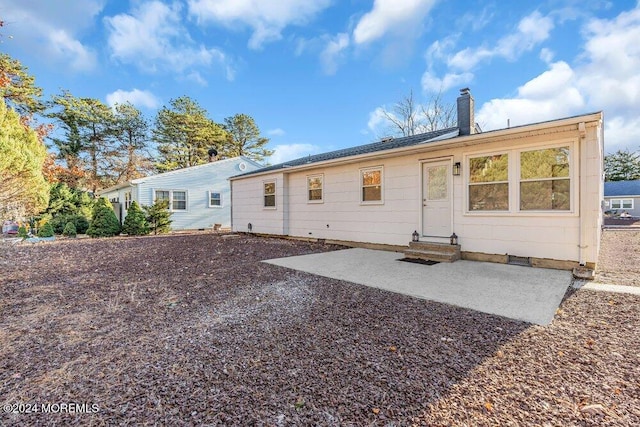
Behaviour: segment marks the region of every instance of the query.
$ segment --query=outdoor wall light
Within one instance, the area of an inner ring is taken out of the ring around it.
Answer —
[[[412,234],[412,241],[414,242],[418,242],[419,240],[419,234],[416,229]]]
[[[453,165],[452,174],[455,176],[459,176],[461,172],[461,163],[459,162],[455,162]]]
[[[457,245],[458,243],[458,237],[454,232],[450,237],[450,244],[453,245]]]
[[[247,229],[248,227],[248,232],[251,232],[252,230],[252,224],[250,223],[248,223]]]

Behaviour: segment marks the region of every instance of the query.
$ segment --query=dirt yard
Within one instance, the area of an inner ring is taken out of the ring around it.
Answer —
[[[156,237],[58,241],[52,243],[0,245],[0,405],[0,425],[249,425],[394,426],[417,425],[444,426],[640,426],[640,297],[583,290],[568,295],[551,325],[543,327],[298,272],[259,262],[264,259],[338,249],[330,246],[248,236],[203,234]]]
[[[601,241],[601,248],[596,273],[596,280],[599,282],[633,286],[640,286],[640,227],[626,230],[606,229],[603,233]]]

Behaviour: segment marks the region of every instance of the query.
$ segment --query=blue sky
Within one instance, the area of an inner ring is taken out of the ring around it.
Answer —
[[[462,0],[133,0],[129,1],[83,0],[0,0],[0,19],[5,20],[0,48],[26,65],[47,97],[66,89],[76,96],[97,98],[109,104],[131,101],[153,120],[157,109],[186,94],[199,102],[216,122],[240,112],[251,115],[276,151],[272,163],[312,154],[371,142],[391,133],[379,114],[413,91],[415,101],[423,102],[442,89],[445,101],[454,103],[460,88],[470,87],[476,102],[476,121],[486,130],[541,121],[603,110],[605,114],[605,149],[607,153],[621,149],[640,150],[640,2],[633,0],[466,1]]]

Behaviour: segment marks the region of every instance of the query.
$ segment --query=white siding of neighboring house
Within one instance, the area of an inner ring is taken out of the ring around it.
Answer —
[[[634,217],[640,217],[640,196],[630,195],[623,195],[619,196],[609,196],[605,197],[606,205],[604,210],[617,210],[618,214],[622,213],[624,211],[630,215]],[[613,208],[611,204],[611,200],[623,200],[632,200],[633,205],[633,209],[621,208]]]
[[[406,246],[411,239],[412,232],[420,229],[422,209],[421,188],[422,162],[432,159],[448,159],[462,164],[462,175],[453,177],[453,230],[458,236],[463,251],[491,254],[507,254],[520,256],[596,263],[601,219],[600,202],[602,198],[602,133],[599,124],[587,125],[585,139],[575,128],[565,127],[541,135],[531,132],[468,147],[442,149],[413,154],[378,157],[347,164],[319,166],[313,169],[281,171],[233,180],[233,230],[247,232],[247,223],[252,223],[254,232],[347,241],[374,243]],[[572,209],[568,212],[517,212],[518,191],[516,170],[510,170],[510,196],[515,210],[507,213],[466,212],[468,155],[480,153],[513,150],[542,148],[556,143],[571,144],[571,187]],[[382,165],[384,203],[379,205],[364,205],[360,203],[360,168]],[[324,174],[324,199],[322,203],[307,203],[307,175]],[[262,182],[275,179],[278,184],[277,210],[264,209],[262,205]],[[285,194],[285,180],[288,180],[288,193]]]
[[[172,222],[171,226],[172,230],[196,229],[208,229],[219,223],[224,228],[230,227],[231,219],[231,198],[229,177],[257,169],[260,165],[244,157],[235,157],[192,167],[133,180],[128,188],[103,193],[107,198],[117,193],[120,203],[124,205],[124,191],[132,191],[132,199],[142,206],[150,206],[155,202],[155,190],[177,191],[187,191],[187,209],[173,211],[171,216]],[[223,204],[219,207],[209,207],[209,195],[210,191],[221,193]],[[244,165],[242,170],[240,164]]]

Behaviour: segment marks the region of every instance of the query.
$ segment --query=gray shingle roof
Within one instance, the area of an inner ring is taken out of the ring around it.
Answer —
[[[330,152],[307,156],[274,165],[264,167],[253,171],[238,175],[236,177],[246,176],[259,173],[278,170],[287,168],[297,166],[365,154],[381,151],[411,146],[426,143],[450,133],[454,132],[457,137],[457,127],[448,128],[411,136],[397,138],[383,139],[373,143],[342,149]]]
[[[604,183],[604,197],[627,196],[640,196],[640,180],[634,180],[630,181],[609,181]]]

